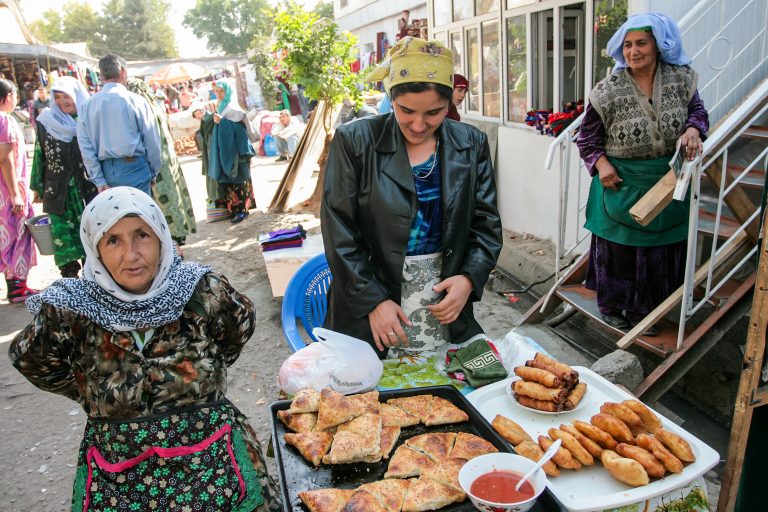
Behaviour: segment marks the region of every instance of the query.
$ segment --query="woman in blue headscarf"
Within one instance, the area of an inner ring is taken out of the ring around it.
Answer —
[[[667,207],[647,226],[640,226],[629,214],[629,210],[669,169],[669,162],[679,144],[685,157],[692,159],[700,152],[709,125],[707,112],[697,90],[697,75],[683,49],[677,24],[659,12],[632,15],[608,42],[607,50],[616,62],[613,73],[597,84],[591,92],[577,143],[582,157],[593,178],[588,203],[585,227],[593,233],[586,286],[596,292],[598,305],[604,321],[613,328],[624,330],[640,321],[682,284],[684,274],[689,202],[675,201]],[[655,325],[643,333],[649,337],[659,334]]]
[[[97,193],[95,186],[89,181],[76,138],[76,120],[79,109],[88,98],[86,87],[76,78],[65,76],[57,79],[51,87],[54,102],[37,117],[37,139],[30,186],[37,198],[43,202],[43,210],[49,215],[54,245],[54,260],[63,277],[77,277],[85,254],[79,235],[79,226],[84,207]]]
[[[214,124],[204,144],[208,152],[207,176],[218,184],[217,200],[225,201],[230,213],[232,223],[238,223],[248,216],[248,210],[253,204],[253,196],[250,172],[250,160],[256,154],[250,140],[248,118],[233,96],[235,91],[234,85],[227,79],[215,81],[214,90],[217,97],[216,109],[213,114],[206,113],[203,122],[212,118]]]

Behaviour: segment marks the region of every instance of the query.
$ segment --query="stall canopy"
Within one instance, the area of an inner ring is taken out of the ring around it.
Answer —
[[[195,64],[187,62],[179,62],[170,64],[160,69],[148,78],[150,83],[163,84],[173,84],[203,77],[208,74],[204,68]]]

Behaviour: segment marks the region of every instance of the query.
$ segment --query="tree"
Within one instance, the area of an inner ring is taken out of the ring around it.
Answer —
[[[332,1],[319,1],[315,6],[313,12],[322,18],[334,19],[334,5]]]
[[[80,42],[85,41],[91,46],[96,39],[100,24],[100,19],[89,3],[72,1],[66,3],[63,8],[61,42]]]
[[[29,28],[33,35],[42,42],[48,44],[58,42],[63,42],[62,37],[62,19],[58,11],[52,9],[42,12],[42,18],[34,21],[29,24]]]
[[[325,145],[319,161],[320,173],[315,191],[309,206],[317,209],[321,195],[327,154],[331,138],[331,119],[334,107],[347,97],[360,101],[359,82],[358,76],[351,72],[350,66],[355,59],[356,47],[356,38],[348,32],[340,33],[337,26],[332,19],[319,17],[316,13],[307,11],[292,1],[286,9],[278,12],[275,17],[275,41],[273,48],[282,58],[282,62],[289,73],[292,81],[305,86],[305,94],[310,98],[325,102],[324,116],[322,120],[326,135]]]
[[[226,54],[237,54],[244,53],[255,38],[261,45],[270,34],[272,10],[266,0],[196,0],[196,5],[185,14],[183,24],[191,29],[196,37],[207,37],[207,47],[213,51],[222,51]]]
[[[252,54],[249,61],[252,65],[255,75],[255,80],[259,87],[263,102],[263,108],[266,110],[274,110],[276,103],[276,95],[277,91],[273,68],[274,64],[274,58],[257,45],[252,50]]]
[[[173,30],[167,22],[167,13],[170,3],[165,0],[110,0],[104,4],[101,19],[102,27],[99,31],[103,38],[103,49],[99,48],[99,54],[110,52],[114,52],[129,60],[133,60],[174,57],[178,55],[175,43],[175,38]]]

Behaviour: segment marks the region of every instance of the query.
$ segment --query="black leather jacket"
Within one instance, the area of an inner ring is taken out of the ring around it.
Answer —
[[[325,327],[374,343],[367,315],[381,302],[388,299],[400,304],[403,267],[410,228],[418,207],[414,181],[402,134],[392,113],[357,120],[337,129],[329,152],[324,182],[321,219],[325,250],[333,278],[328,300]],[[453,342],[462,342],[483,331],[473,316],[472,302],[480,299],[487,279],[497,260],[502,246],[501,222],[497,208],[494,174],[486,135],[472,126],[445,119],[438,131],[442,181],[443,231],[442,240],[443,262],[441,279],[464,273],[471,281],[474,289],[458,318],[449,327]]]

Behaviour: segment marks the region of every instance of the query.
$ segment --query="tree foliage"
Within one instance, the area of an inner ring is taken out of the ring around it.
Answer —
[[[277,91],[273,68],[274,64],[274,58],[258,45],[252,49],[249,61],[252,65],[255,75],[255,80],[259,87],[263,102],[263,108],[266,110],[274,110],[276,105],[276,95]]]
[[[130,60],[174,57],[178,55],[174,33],[167,21],[167,13],[170,3],[165,0],[110,0],[104,4],[102,13],[97,13],[86,1],[72,1],[65,3],[61,10],[49,10],[44,12],[41,19],[29,24],[33,34],[45,43],[62,43],[87,42],[93,55],[99,56],[108,53],[116,53]]]
[[[222,51],[226,54],[243,54],[255,38],[262,45],[270,34],[272,26],[271,18],[272,10],[267,0],[196,0],[196,5],[185,14],[183,24],[191,29],[196,37],[207,37],[207,47],[213,51]]]
[[[333,1],[319,1],[315,6],[313,12],[322,18],[334,19],[334,6]]]

